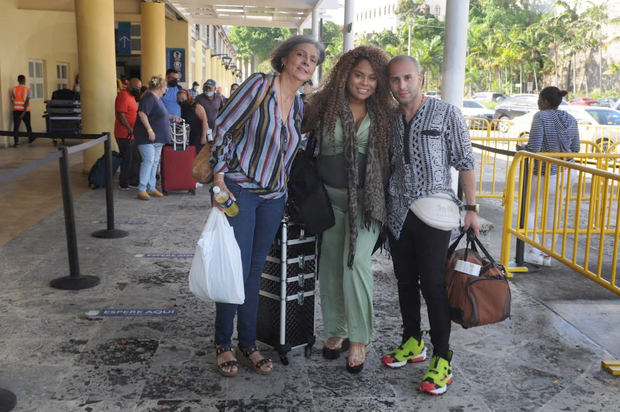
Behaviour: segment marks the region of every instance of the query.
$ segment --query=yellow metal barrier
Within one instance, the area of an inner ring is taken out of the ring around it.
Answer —
[[[485,146],[485,148],[481,148],[474,146],[474,152],[480,156],[477,166],[477,191],[476,196],[483,198],[502,198],[505,185],[504,184],[512,158],[517,149],[517,145],[523,145],[527,143],[528,138],[504,137],[479,137],[471,137],[472,143],[479,145]],[[611,159],[604,160],[597,162],[588,156],[575,159],[580,164],[587,164],[617,173],[620,171],[620,163]],[[584,154],[601,153],[600,149],[595,143],[587,141],[582,141],[580,152]]]
[[[587,141],[592,142],[601,148],[601,152],[607,152],[610,147],[620,142],[620,126],[611,126],[593,125],[579,124],[580,138],[583,141]]]
[[[620,155],[595,153],[571,154],[576,160],[586,158],[598,164],[594,166],[565,161],[554,157],[566,157],[566,153],[538,154],[521,151],[516,154],[509,169],[506,182],[504,224],[500,260],[511,273],[521,270],[509,267],[509,257],[512,238],[519,239],[531,247],[538,249],[620,296],[620,286],[617,282],[620,232],[619,205],[620,175],[595,168],[602,162],[620,162]],[[571,195],[575,182],[579,188],[575,196]]]

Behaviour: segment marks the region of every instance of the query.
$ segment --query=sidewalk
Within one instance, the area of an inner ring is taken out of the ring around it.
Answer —
[[[87,191],[75,199],[81,273],[100,276],[101,284],[89,290],[70,292],[49,288],[49,280],[68,274],[63,215],[60,209],[0,247],[0,386],[18,394],[18,411],[400,411],[424,410],[449,411],[583,410],[608,411],[620,409],[620,377],[613,377],[599,367],[602,359],[620,359],[620,298],[560,265],[537,273],[517,275],[511,284],[513,297],[512,318],[499,324],[466,330],[454,324],[451,339],[455,380],[447,394],[433,398],[416,390],[429,361],[394,371],[381,366],[379,357],[400,341],[400,318],[391,263],[385,254],[373,257],[375,284],[375,339],[369,347],[365,370],[358,376],[346,373],[343,359],[328,361],[321,358],[322,327],[317,304],[317,344],[310,359],[304,358],[302,349],[292,352],[288,367],[276,361],[271,376],[259,376],[242,367],[237,378],[222,378],[214,369],[213,331],[214,305],[196,300],[188,290],[187,279],[191,259],[135,257],[140,254],[192,253],[210,207],[207,189],[202,187],[195,196],[180,193],[146,202],[135,200],[136,191],[115,191],[116,217],[118,227],[131,233],[126,238],[115,240],[93,239],[89,233],[105,227],[105,191]],[[177,317],[85,319],[81,314],[90,309],[178,309]],[[501,209],[496,201],[483,202],[483,216],[495,223],[495,229],[483,239],[496,257],[500,248]],[[276,360],[277,353],[267,352]]]

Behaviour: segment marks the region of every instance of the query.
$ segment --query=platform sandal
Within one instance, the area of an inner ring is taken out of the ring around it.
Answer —
[[[272,365],[272,360],[268,358],[264,358],[256,362],[256,363],[251,360],[250,356],[256,352],[259,352],[258,348],[254,347],[246,350],[239,347],[236,350],[236,355],[239,360],[243,363],[250,367],[255,372],[259,374],[266,375],[271,373],[272,369],[267,370],[261,369],[268,364]]]
[[[237,375],[238,371],[238,360],[232,360],[219,363],[217,358],[222,354],[229,351],[232,355],[232,351],[231,347],[227,347],[218,345],[216,345],[216,365],[218,372],[222,375],[226,377],[233,377]],[[225,368],[230,368],[232,369],[226,372]]]

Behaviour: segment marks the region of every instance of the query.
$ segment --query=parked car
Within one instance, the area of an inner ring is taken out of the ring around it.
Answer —
[[[599,102],[597,100],[590,97],[578,97],[570,100],[569,103],[572,105],[589,106]]]
[[[493,116],[494,112],[492,110],[488,109],[478,102],[474,100],[468,99],[464,99],[463,104],[462,113],[465,118],[467,125],[469,129],[482,130],[486,130],[488,126],[488,123],[477,119],[484,119],[490,122],[493,120]]]
[[[601,98],[595,105],[597,106],[615,108],[616,105],[620,99],[620,98],[616,97],[604,97],[606,98]]]
[[[507,98],[507,96],[499,92],[479,92],[474,94],[473,99],[478,101],[487,102],[499,102]]]
[[[605,150],[610,145],[620,141],[620,112],[609,108],[588,106],[578,107],[580,106],[562,105],[559,110],[565,110],[575,117],[580,127],[580,139],[583,141],[590,141],[597,144]],[[516,117],[509,122],[508,135],[512,137],[528,137],[534,115],[538,111],[533,111],[521,116]]]
[[[507,121],[516,117],[521,116],[529,112],[538,110],[538,95],[534,94],[517,94],[509,97],[496,106],[494,114],[494,119],[504,120],[498,124],[498,129],[502,132],[508,132],[509,124]],[[561,105],[567,105],[566,101],[562,101]]]
[[[481,118],[486,119],[490,121],[493,119],[494,111],[487,108],[475,100],[465,99],[463,102],[463,107],[462,112],[465,117],[470,117]]]
[[[437,91],[428,91],[424,94],[427,96],[433,97],[439,99],[441,99],[441,93]]]

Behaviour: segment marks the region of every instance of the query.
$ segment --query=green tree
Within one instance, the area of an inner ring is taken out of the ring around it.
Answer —
[[[271,51],[276,47],[278,43],[294,34],[291,29],[283,28],[250,27],[244,26],[233,26],[229,39],[237,48],[237,52],[242,58],[251,59],[255,56],[261,62],[267,59]]]

